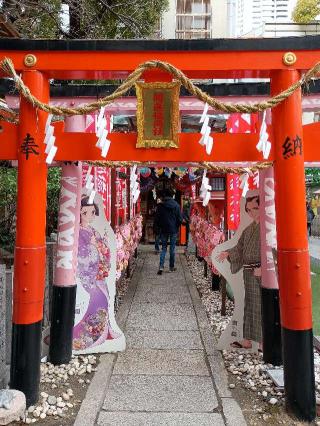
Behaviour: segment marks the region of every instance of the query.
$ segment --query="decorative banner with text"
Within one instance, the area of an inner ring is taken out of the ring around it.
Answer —
[[[157,83],[136,83],[137,105],[137,127],[138,133],[137,148],[178,148],[179,114],[179,99],[180,83],[176,82],[167,83],[165,82]]]
[[[237,230],[240,222],[240,202],[241,194],[240,183],[240,179],[238,174],[227,174],[226,185],[227,183],[227,226],[228,230]]]
[[[126,222],[127,212],[127,181],[125,177],[127,171],[125,167],[121,167],[116,169],[117,170],[116,177],[116,204],[115,202],[116,210],[116,225],[120,225]]]

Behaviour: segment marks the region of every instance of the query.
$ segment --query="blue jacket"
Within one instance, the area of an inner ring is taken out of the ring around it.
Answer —
[[[179,204],[171,197],[166,197],[162,202],[158,204],[155,217],[155,226],[159,229],[162,234],[174,234],[178,233],[179,228],[183,220]]]

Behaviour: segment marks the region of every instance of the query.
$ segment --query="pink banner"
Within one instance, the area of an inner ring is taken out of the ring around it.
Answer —
[[[226,182],[227,186],[227,228],[230,230],[235,230],[238,228],[240,221],[240,205],[241,191],[239,187],[240,183],[239,175],[235,174],[227,174],[227,178]]]
[[[261,251],[262,284],[262,287],[272,289],[278,289],[278,283],[272,249],[276,249],[277,245],[276,229],[275,202],[274,198],[275,194],[275,188],[273,172],[273,168],[271,167],[260,171],[260,217]]]
[[[101,197],[103,202],[106,218],[109,222],[111,218],[111,180],[110,182],[111,176],[110,169],[103,167],[94,167],[94,171],[95,187],[97,191]]]
[[[81,200],[81,186],[82,166],[79,161],[78,165],[73,164],[69,165],[63,165],[62,170],[59,212],[58,221],[58,233],[57,254],[55,274],[55,285],[60,286],[72,286],[76,284],[75,279],[77,260],[79,225],[80,206]]]

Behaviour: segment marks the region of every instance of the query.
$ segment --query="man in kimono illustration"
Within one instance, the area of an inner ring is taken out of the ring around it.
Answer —
[[[260,350],[262,343],[261,306],[261,258],[260,251],[259,196],[252,196],[245,199],[245,210],[252,220],[252,223],[244,229],[236,245],[226,251],[221,252],[216,259],[221,262],[227,259],[230,263],[231,273],[236,273],[243,268],[243,275],[245,292],[244,309],[243,340],[239,342],[236,341],[231,344],[231,347],[248,349],[252,347],[252,341],[260,343]]]

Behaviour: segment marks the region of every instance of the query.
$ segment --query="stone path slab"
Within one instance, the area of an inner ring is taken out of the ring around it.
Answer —
[[[129,411],[136,412],[140,411],[155,412],[211,412],[217,408],[218,404],[211,377],[160,376],[136,375],[138,376],[124,375],[113,375],[110,382],[108,393],[103,404],[103,408],[108,411]]]
[[[131,375],[170,375],[201,376],[209,376],[209,372],[206,364],[203,350],[185,350],[179,349],[172,350],[147,349],[134,349],[130,348],[124,353],[119,355],[114,370],[114,374]]]
[[[135,426],[139,425],[150,426],[166,426],[171,425],[196,426],[224,426],[225,424],[221,414],[211,413],[141,413],[119,412],[102,412],[99,417],[98,422],[98,426]]]
[[[178,288],[173,288],[169,290],[163,286],[159,287],[154,286],[149,289],[145,289],[145,291],[140,291],[136,293],[134,299],[134,303],[166,303],[183,304],[187,303],[190,304],[192,303],[190,295],[187,291],[182,291],[180,292]]]
[[[180,331],[172,330],[169,332],[162,330],[150,330],[132,329],[128,328],[126,331],[126,336],[127,346],[131,348],[167,349],[185,349],[190,350],[203,349],[203,345],[201,339],[199,331]]]
[[[127,322],[127,326],[133,328],[139,328],[143,330],[197,330],[198,326],[192,305],[183,304],[159,303],[141,303],[132,305]]]

